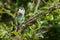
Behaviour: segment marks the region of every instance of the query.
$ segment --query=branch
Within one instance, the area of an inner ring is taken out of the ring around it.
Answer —
[[[40,2],[40,0],[38,0],[37,4],[36,5],[34,13],[36,13],[38,9]]]
[[[41,18],[39,17],[43,16],[48,13],[56,9],[60,9],[60,6],[52,6],[54,7],[49,7],[48,10],[41,13],[38,13],[34,16],[30,18],[25,22],[21,24],[19,29],[18,30],[22,29],[24,27],[21,25],[27,25],[31,22],[35,20],[37,18]]]
[[[34,16],[30,18],[25,22],[22,24],[27,25],[28,24],[40,16],[40,17],[43,16],[48,13],[56,9],[60,9],[60,6],[52,6],[54,7],[49,7],[48,10],[41,13],[38,13]]]

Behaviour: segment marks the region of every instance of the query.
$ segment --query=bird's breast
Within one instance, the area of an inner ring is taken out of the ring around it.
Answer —
[[[23,17],[24,16],[21,16],[17,17],[18,24],[19,23],[20,23],[24,20]]]

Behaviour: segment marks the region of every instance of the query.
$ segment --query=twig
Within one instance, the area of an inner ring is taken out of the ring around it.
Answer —
[[[40,2],[40,0],[38,0],[37,5],[36,5],[34,13],[37,12]]]
[[[40,17],[48,13],[49,12],[50,12],[56,9],[56,8],[60,9],[57,5],[57,7],[52,6],[54,7],[49,7],[48,10],[41,13],[38,13],[34,16],[28,19],[26,22],[25,22],[21,24],[27,25],[28,24],[40,16]]]
[[[31,22],[35,20],[37,18],[43,16],[48,13],[56,9],[60,9],[60,8],[59,4],[58,6],[49,7],[48,10],[41,13],[38,13],[34,16],[30,18],[25,22],[20,25],[27,25]],[[23,26],[19,26],[21,27],[17,30],[21,30],[19,29],[23,28]]]
[[[17,32],[19,29],[22,29],[23,26],[21,25],[24,24],[25,25],[32,21],[35,20],[35,17],[39,14],[35,15],[34,17],[32,17],[27,21],[26,22],[19,25],[20,26],[20,28],[17,28]],[[36,5],[34,13],[36,13],[38,11],[38,8],[40,3],[40,0],[37,0],[37,4]],[[25,24],[25,23],[27,23]],[[34,18],[34,19],[33,19]],[[32,19],[33,19],[33,20]]]
[[[26,25],[33,21],[37,18],[43,16],[48,13],[58,8],[59,10],[60,8],[60,6],[52,6],[54,7],[49,7],[48,10],[41,13],[37,13],[36,15],[31,18],[28,18],[30,19],[20,25]],[[21,27],[16,31],[18,32],[22,27],[23,29],[23,26],[19,26]],[[18,37],[18,39],[19,39],[19,38]]]

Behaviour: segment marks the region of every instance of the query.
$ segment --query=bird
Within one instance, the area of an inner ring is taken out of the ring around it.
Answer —
[[[16,11],[16,15],[13,19],[13,23],[14,25],[12,31],[14,31],[18,32],[18,30],[21,29],[19,28],[23,26],[21,25],[24,21],[25,19],[24,15],[25,13],[25,9],[23,7],[19,7]],[[12,33],[11,37],[12,36],[16,36],[16,35]]]
[[[17,32],[19,29],[22,25],[20,25],[24,22],[25,18],[24,16],[25,12],[25,9],[23,7],[19,7],[17,10],[15,19],[15,23],[17,27]]]

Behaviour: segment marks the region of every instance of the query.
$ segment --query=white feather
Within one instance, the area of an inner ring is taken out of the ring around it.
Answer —
[[[24,14],[25,13],[25,9],[20,9],[19,8],[18,13],[20,13]]]

